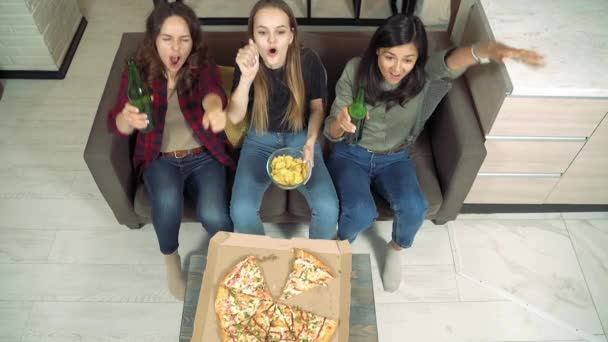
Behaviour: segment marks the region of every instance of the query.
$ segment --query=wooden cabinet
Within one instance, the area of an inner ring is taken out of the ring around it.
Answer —
[[[585,139],[572,141],[567,140],[563,141],[559,140],[553,141],[543,139],[533,140],[530,138],[521,139],[508,138],[490,139],[486,140],[487,156],[479,172],[489,172],[498,173],[502,172],[519,173],[564,173],[568,168],[585,143]]]
[[[481,173],[478,176],[466,199],[466,203],[485,203],[508,204],[540,204],[544,203],[544,199],[558,183],[560,175],[518,174],[485,174]]]
[[[508,96],[503,103],[492,126],[488,128],[488,134],[495,136],[503,136],[507,135],[522,136],[569,137],[590,137],[608,110],[608,101],[604,99],[533,97],[518,97]]]
[[[597,204],[604,204],[608,203],[608,116],[606,116],[600,125],[591,137],[589,141],[583,148],[566,172],[562,176],[556,186],[547,198],[546,203],[574,203]]]
[[[608,152],[608,83],[602,75],[608,74],[605,64],[599,63],[585,69],[580,68],[581,61],[575,62],[579,67],[571,71],[574,57],[562,56],[568,52],[561,49],[561,53],[546,56],[561,65],[551,65],[547,71],[522,71],[521,66],[494,63],[470,68],[465,74],[486,140],[487,155],[465,203],[568,204],[608,204]],[[559,23],[559,14],[568,9],[556,9],[556,18],[542,18],[542,4],[546,0],[530,3],[530,8],[515,8],[523,4],[498,0],[462,0],[451,39],[458,45],[469,45],[478,41],[498,40],[518,46],[532,39],[539,39],[539,50],[557,48],[551,39],[560,39],[563,46],[570,38],[565,36],[568,32],[550,35],[540,31],[541,26],[553,21]],[[580,73],[587,73],[587,80],[581,82]],[[608,8],[606,4],[592,4]],[[598,49],[607,47],[598,45]]]

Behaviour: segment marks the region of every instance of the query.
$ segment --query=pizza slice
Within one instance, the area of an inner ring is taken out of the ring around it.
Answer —
[[[228,327],[223,333],[224,337],[223,342],[263,342],[267,341],[268,332],[274,313],[274,304],[270,303],[270,306],[260,308],[253,317],[247,321],[239,324]]]
[[[290,314],[291,309],[285,305],[279,304],[275,304],[274,309],[274,313],[273,317],[271,321],[270,327],[268,332],[267,341],[278,342],[294,342],[298,341],[292,332],[287,319],[286,319]]]
[[[302,310],[298,308],[291,308],[290,312],[286,316],[286,320],[297,340],[303,342],[330,341],[337,327],[338,321],[334,320]]]
[[[220,286],[216,297],[215,306],[216,313],[220,323],[220,326],[224,331],[230,327],[241,328],[239,327],[247,322],[256,314],[267,310],[273,305],[272,301],[265,300],[261,298],[234,291],[223,286]]]
[[[265,310],[259,312],[254,315],[250,321],[246,330],[246,334],[249,336],[254,336],[261,341],[266,341],[274,314],[275,308],[274,310],[275,305],[273,303],[270,307]]]
[[[230,289],[252,296],[264,299],[265,300],[272,300],[272,296],[266,283],[263,276],[262,270],[255,256],[248,256],[247,258],[237,264],[232,271],[227,274],[221,283],[221,284]]]
[[[324,264],[316,257],[310,253],[300,249],[296,249],[295,254],[296,258],[293,264],[293,269],[288,278],[280,299],[285,300],[316,287],[327,286],[330,281],[334,278],[330,268]]]
[[[298,335],[298,341],[305,342],[329,342],[338,326],[338,320],[332,320],[322,316],[310,313],[307,313],[307,321],[305,326],[302,330]]]

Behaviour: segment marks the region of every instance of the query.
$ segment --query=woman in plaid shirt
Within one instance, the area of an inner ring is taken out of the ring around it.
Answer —
[[[152,94],[156,126],[148,133],[138,132],[148,125],[147,113],[140,113],[127,99],[128,77],[126,70],[123,74],[118,100],[110,116],[110,127],[117,134],[124,136],[137,135],[133,159],[138,175],[142,176],[152,204],[152,221],[159,243],[161,252],[165,257],[169,290],[178,298],[184,300],[185,283],[181,271],[181,261],[178,251],[178,236],[182,215],[184,194],[194,200],[198,217],[210,237],[220,230],[232,230],[232,223],[229,215],[226,179],[227,167],[233,167],[233,162],[225,150],[226,143],[224,133],[226,96],[222,88],[218,68],[207,60],[196,15],[190,8],[180,2],[159,4],[147,19],[145,37],[135,56],[138,67]]]

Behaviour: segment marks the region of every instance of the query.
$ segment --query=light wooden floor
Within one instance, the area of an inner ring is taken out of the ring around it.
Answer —
[[[80,1],[89,24],[66,79],[59,81],[27,80],[3,80],[4,94],[0,104],[0,229],[0,342],[28,341],[131,342],[177,341],[182,305],[173,300],[165,287],[162,261],[151,225],[135,232],[119,226],[92,180],[83,160],[82,154],[96,108],[122,32],[141,31],[146,13],[151,9],[151,1]],[[393,295],[382,292],[375,250],[382,249],[390,235],[390,222],[380,224],[354,242],[354,251],[372,253],[380,341],[605,341],[608,322],[608,213],[464,216],[444,226],[424,225],[412,249],[403,254],[403,287]],[[184,224],[180,238],[182,256],[205,252],[207,240],[199,224]],[[267,233],[274,236],[306,235],[306,227],[267,225]]]

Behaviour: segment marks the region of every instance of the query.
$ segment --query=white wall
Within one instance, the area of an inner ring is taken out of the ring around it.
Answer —
[[[57,71],[61,65],[82,16],[75,0],[1,0],[0,5],[0,70],[46,70]]]

